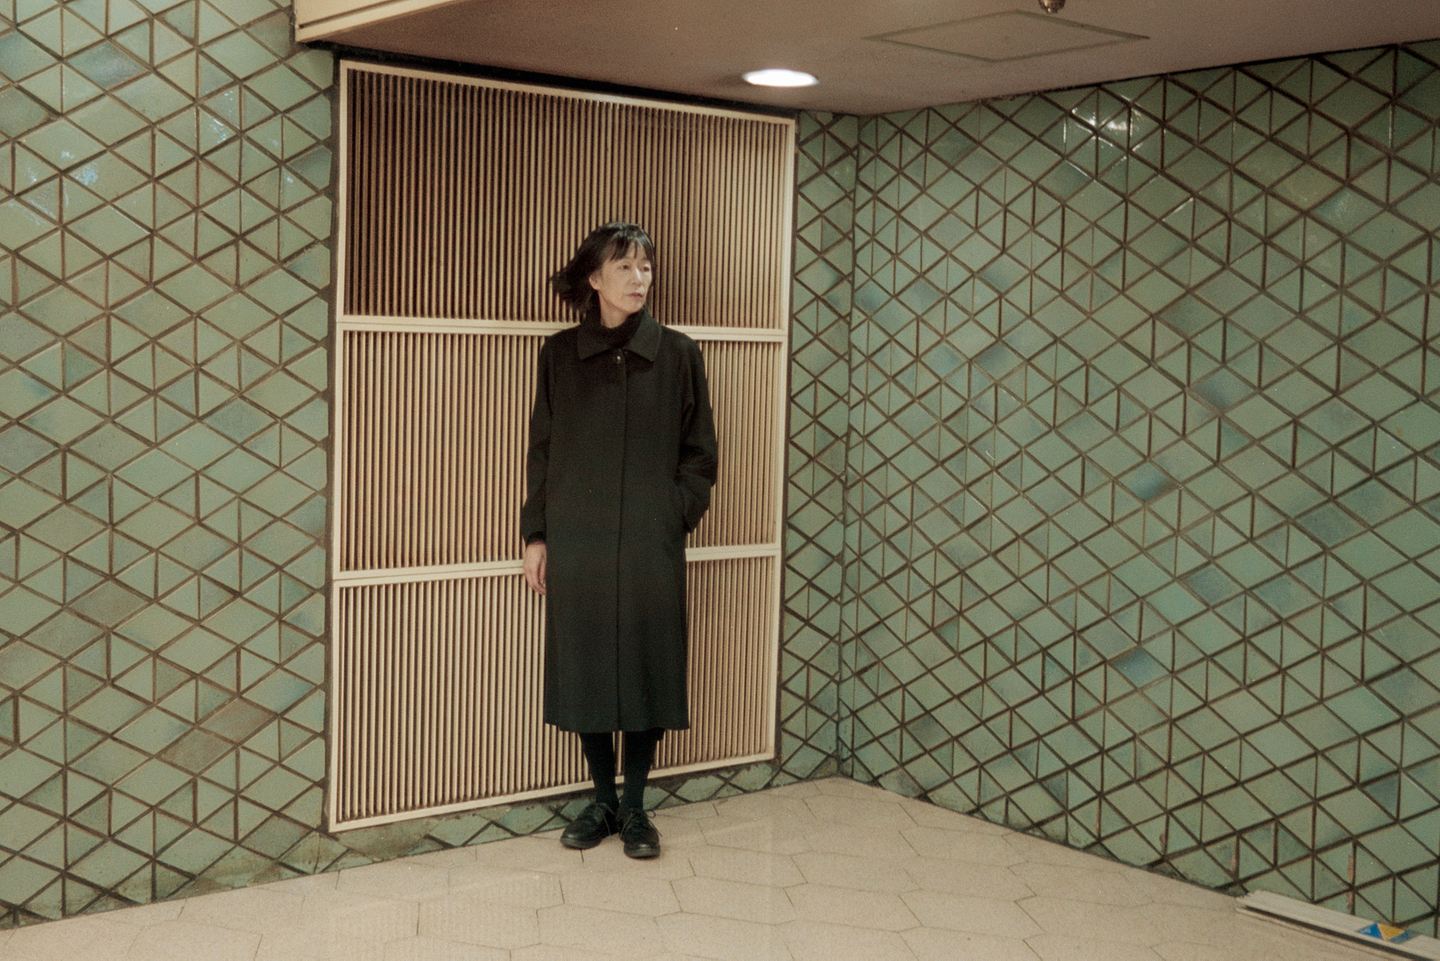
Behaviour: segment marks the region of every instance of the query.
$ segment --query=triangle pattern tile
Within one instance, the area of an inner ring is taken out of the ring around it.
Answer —
[[[855,200],[856,262],[845,606],[842,615],[842,763],[857,775],[1218,886],[1280,883],[1318,901],[1347,890],[1393,921],[1434,926],[1438,907],[1398,878],[1437,869],[1433,853],[1407,840],[1402,826],[1440,803],[1434,774],[1412,777],[1390,740],[1432,744],[1405,719],[1440,701],[1440,679],[1425,660],[1440,620],[1433,543],[1434,402],[1421,371],[1422,300],[1434,277],[1433,159],[1396,148],[1435,135],[1435,113],[1392,133],[1397,63],[1406,62],[1406,90],[1436,78],[1436,59],[1403,48],[1198,73],[863,121]],[[1368,853],[1366,872],[1334,863],[1293,830],[1305,811],[1322,812]],[[1142,788],[1141,756],[1151,771],[1174,770],[1173,787]],[[915,659],[928,637],[943,639],[949,659]],[[1033,745],[1042,745],[1057,765],[1043,772]],[[1022,643],[1055,653],[1025,659]]]
[[[802,118],[798,139],[801,175],[797,184],[797,211],[792,339],[791,435],[792,467],[787,532],[788,550],[781,686],[781,768],[802,777],[831,765],[838,751],[835,709],[842,680],[841,653],[836,641],[845,591],[841,569],[845,537],[844,476],[840,460],[848,424],[850,317],[855,210],[852,184],[837,180],[832,172],[853,162],[859,127],[855,119],[822,115]]]
[[[298,516],[326,482],[324,473],[266,471],[241,481],[246,465],[213,463],[234,445],[230,434],[276,425],[320,390],[304,373],[307,355],[323,360],[317,334],[304,337],[283,358],[274,351],[251,355],[248,381],[280,377],[261,406],[232,407],[244,384],[195,380],[191,366],[302,303],[274,303],[267,277],[285,272],[278,248],[256,275],[250,313],[207,309],[231,293],[235,280],[206,268],[216,250],[238,250],[241,210],[264,210],[298,235],[327,240],[329,225],[312,219],[304,200],[329,194],[328,175],[298,154],[329,137],[329,56],[293,48],[278,12],[226,15],[204,3],[152,14],[124,2],[96,5],[35,4],[19,26],[20,57],[7,59],[7,77],[45,109],[7,116],[6,136],[24,138],[26,216],[13,259],[16,335],[8,334],[0,385],[7,413],[27,428],[12,438],[3,487],[7,517],[22,517],[20,562],[0,596],[6,632],[34,656],[13,694],[21,752],[35,759],[17,801],[32,812],[53,811],[69,826],[69,863],[59,863],[40,839],[13,854],[63,871],[5,910],[7,922],[40,919],[191,888],[246,845],[246,834],[267,818],[282,819],[254,849],[271,861],[286,830],[298,843],[319,814],[297,821],[286,813],[323,778],[313,694],[322,680],[310,665],[297,673],[275,644],[281,616],[315,591],[309,586],[274,611],[233,599],[237,590],[197,576],[228,551],[296,554],[262,524],[216,532],[194,494],[200,468],[231,484],[275,524]],[[243,144],[255,172],[295,162],[304,168],[286,197],[242,184],[228,145]],[[254,720],[262,723],[269,763],[292,773],[249,772],[236,754]],[[51,743],[59,727],[34,723],[62,703],[80,725],[58,751]],[[232,685],[248,691],[257,714],[238,726],[215,708],[233,702]],[[116,833],[103,843],[86,827],[105,798]],[[280,150],[264,125],[285,115],[296,157]],[[70,771],[63,809],[49,788],[56,763]],[[283,529],[314,546],[307,522]],[[48,215],[62,195],[68,212],[63,226]],[[239,803],[242,775],[262,788]],[[262,91],[246,111],[226,108]],[[299,396],[292,402],[273,395],[281,385]],[[325,291],[311,287],[303,296],[320,303]]]

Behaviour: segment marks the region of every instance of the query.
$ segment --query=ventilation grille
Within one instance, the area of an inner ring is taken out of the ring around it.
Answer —
[[[700,341],[715,417],[720,459],[719,475],[712,496],[712,507],[688,542],[695,547],[772,543],[778,537],[778,518],[774,506],[779,496],[780,473],[776,462],[780,441],[781,422],[775,415],[783,400],[784,381],[775,374],[784,365],[784,344],[770,342]]]
[[[586,780],[577,739],[542,723],[543,608],[518,575],[388,583],[340,590],[336,622],[335,712],[348,721],[336,734],[338,818],[352,827],[392,812],[466,807],[482,796],[525,797],[576,787]],[[774,560],[751,558],[692,563],[689,572],[691,655],[689,668],[692,729],[668,735],[656,757],[658,769],[687,769],[718,758],[756,758],[770,754],[768,715],[772,695],[767,685],[753,682],[772,672],[770,645]]]
[[[657,753],[657,766],[662,769],[691,768],[717,758],[750,758],[769,755],[773,750],[767,719],[773,712],[773,691],[763,681],[774,676],[773,656],[767,643],[774,626],[770,623],[775,605],[775,560],[769,557],[691,563],[688,578],[690,639],[689,688],[692,728],[666,736]]]
[[[345,456],[341,542],[343,571],[480,563],[519,558],[518,513],[523,499],[525,440],[540,338],[352,330],[344,336],[347,401],[342,420]]]
[[[357,821],[390,812],[446,807],[490,794],[510,794],[579,782],[583,773],[582,761],[570,738],[540,723],[542,647],[533,641],[543,632],[543,609],[519,576],[508,576],[374,585],[341,590],[336,620],[336,676],[332,679],[336,713],[348,722],[335,732],[340,820]]]
[[[405,73],[349,72],[346,311],[356,315],[544,321],[567,320],[560,303],[538,281],[560,267],[589,228],[616,217],[640,222],[665,243],[652,302],[657,315],[681,324],[774,327],[788,259],[787,211],[792,126],[742,115],[687,111],[510,86],[483,86]]]
[[[692,728],[662,742],[657,775],[773,757],[779,622],[781,509],[793,122],[347,63],[342,67],[341,296],[337,340],[333,585],[334,623],[330,828],[338,830],[574,790],[585,776],[575,739],[542,724],[543,602],[524,587],[518,530],[529,419],[539,350],[545,338],[572,321],[543,284],[593,225],[613,218],[643,222],[657,239],[659,279],[651,304],[657,317],[695,336],[705,357],[720,444],[720,472],[710,512],[689,541]]]
[[[541,336],[489,336],[364,330],[344,334],[347,403],[341,419],[346,463],[341,498],[343,572],[519,560],[518,511],[523,500],[526,434]],[[783,347],[775,343],[701,341],[723,457],[711,509],[689,542],[694,547],[767,543],[775,540],[778,473],[773,464],[780,426],[773,415],[784,387],[773,375]]]

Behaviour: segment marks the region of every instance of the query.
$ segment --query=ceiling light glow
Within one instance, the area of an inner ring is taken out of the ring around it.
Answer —
[[[818,84],[817,78],[809,73],[779,68],[771,68],[752,71],[743,74],[743,79],[752,85],[774,87],[803,87]]]

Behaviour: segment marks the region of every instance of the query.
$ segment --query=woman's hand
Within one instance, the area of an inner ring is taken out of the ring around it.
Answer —
[[[524,553],[524,572],[526,580],[530,588],[540,595],[546,595],[546,576],[547,554],[546,544],[542,539],[526,545]]]

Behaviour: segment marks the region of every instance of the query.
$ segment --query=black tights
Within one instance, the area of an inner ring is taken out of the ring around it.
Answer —
[[[621,807],[643,809],[644,793],[658,744],[664,733],[664,728],[659,727],[643,731],[623,731],[624,777],[624,799],[617,797],[616,780],[617,758],[612,734],[607,732],[578,734],[595,785],[596,799],[614,809]]]

